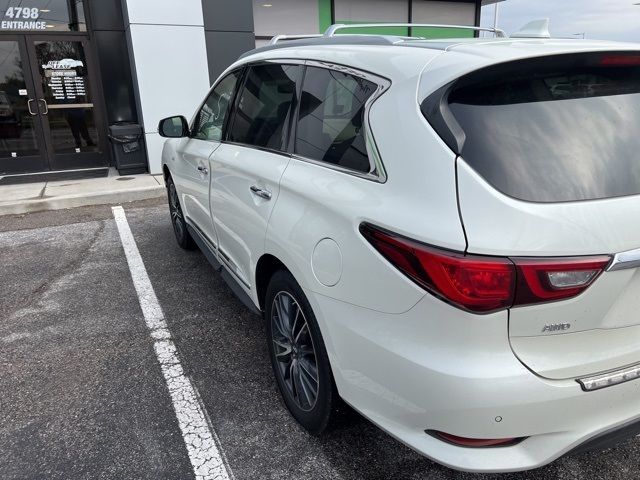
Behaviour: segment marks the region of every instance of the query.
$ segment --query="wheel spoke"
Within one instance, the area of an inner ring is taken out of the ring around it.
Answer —
[[[298,343],[300,342],[300,338],[303,332],[307,331],[308,334],[308,325],[305,320],[303,325],[294,339],[294,342]]]
[[[282,350],[276,353],[276,358],[281,362],[285,363],[289,363],[291,360],[292,349],[291,345],[286,342],[281,340],[273,339],[274,344]]]
[[[299,365],[297,361],[292,362],[292,378],[294,387],[296,392],[296,396],[298,403],[302,408],[306,407],[305,402],[307,405],[309,404],[307,394],[302,383]]]
[[[293,336],[292,328],[291,309],[291,300],[289,296],[285,294],[280,294],[278,299],[280,306],[281,317],[283,326],[286,330],[287,337],[291,340]]]
[[[289,365],[286,371],[288,374],[285,379],[285,383],[286,382],[292,396],[297,402],[298,396],[297,389],[295,383],[295,373],[294,375],[295,362],[292,361]]]
[[[303,329],[306,324],[304,320],[304,316],[301,312],[300,308],[297,304],[293,304],[295,305],[295,313],[294,318],[292,322],[292,336],[294,337],[294,341],[297,341],[298,336],[301,329]],[[302,325],[298,327],[298,323],[302,323]],[[298,333],[295,332],[298,331]]]
[[[301,406],[306,407],[312,407],[314,404],[316,395],[313,388],[311,388],[309,380],[306,380],[299,362],[296,362],[295,375],[295,382],[296,388],[298,392],[299,400],[301,400]]]
[[[298,369],[300,380],[302,386],[310,406],[314,404],[317,396],[318,383],[316,379],[310,376],[303,366],[302,362],[298,362]]]
[[[275,306],[276,313],[273,316],[273,323],[277,331],[282,338],[289,340],[288,329],[286,328],[282,319],[282,315],[278,304],[276,301]]]
[[[318,377],[317,367],[314,363],[316,362],[312,363],[307,359],[303,357],[299,359],[300,368],[304,376],[309,379],[317,386],[319,382]]]

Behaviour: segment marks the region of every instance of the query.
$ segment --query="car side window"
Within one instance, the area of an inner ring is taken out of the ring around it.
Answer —
[[[235,71],[224,77],[211,92],[196,117],[191,136],[196,139],[220,142],[222,138],[224,123],[229,111],[237,83],[241,73],[240,71]]]
[[[291,116],[291,109],[296,93],[296,82],[300,76],[302,67],[298,65],[270,64],[251,66],[243,88],[240,93],[228,139],[233,142],[277,150],[286,150],[284,143],[288,123]]]
[[[362,78],[328,69],[316,67],[307,67],[302,89],[295,144],[295,153],[308,158],[329,163],[360,172],[368,173],[370,168],[363,128],[366,102],[377,89],[377,84]]]

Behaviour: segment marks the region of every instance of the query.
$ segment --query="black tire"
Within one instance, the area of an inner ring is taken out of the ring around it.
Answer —
[[[180,247],[186,250],[191,250],[195,249],[196,245],[193,239],[188,231],[187,226],[180,204],[176,188],[171,176],[169,176],[167,182],[167,192],[172,225],[177,242]]]
[[[289,272],[282,270],[275,273],[270,280],[265,297],[265,316],[268,346],[273,369],[279,389],[285,404],[292,416],[312,435],[320,435],[335,418],[340,402],[323,340],[313,311],[301,288]],[[286,302],[289,302],[291,317],[297,307],[299,313],[294,321],[289,336],[280,315],[285,318]],[[312,348],[316,367],[317,388],[314,403],[308,399],[313,393],[313,365],[309,348]]]

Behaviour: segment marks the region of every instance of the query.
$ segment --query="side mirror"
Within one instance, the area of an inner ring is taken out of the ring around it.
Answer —
[[[159,122],[158,131],[160,136],[168,138],[180,138],[189,136],[189,126],[187,121],[184,116],[174,116],[163,119]]]

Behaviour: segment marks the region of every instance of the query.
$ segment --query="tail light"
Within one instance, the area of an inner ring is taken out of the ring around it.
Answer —
[[[554,301],[574,297],[586,290],[602,272],[610,261],[608,256],[555,258],[547,259],[495,257],[471,255],[436,248],[404,237],[368,224],[361,224],[360,232],[380,254],[417,284],[445,301],[463,309],[479,313],[487,313],[516,306]]]
[[[604,66],[640,66],[640,56],[632,54],[611,54],[605,56],[601,58],[600,64]]]

